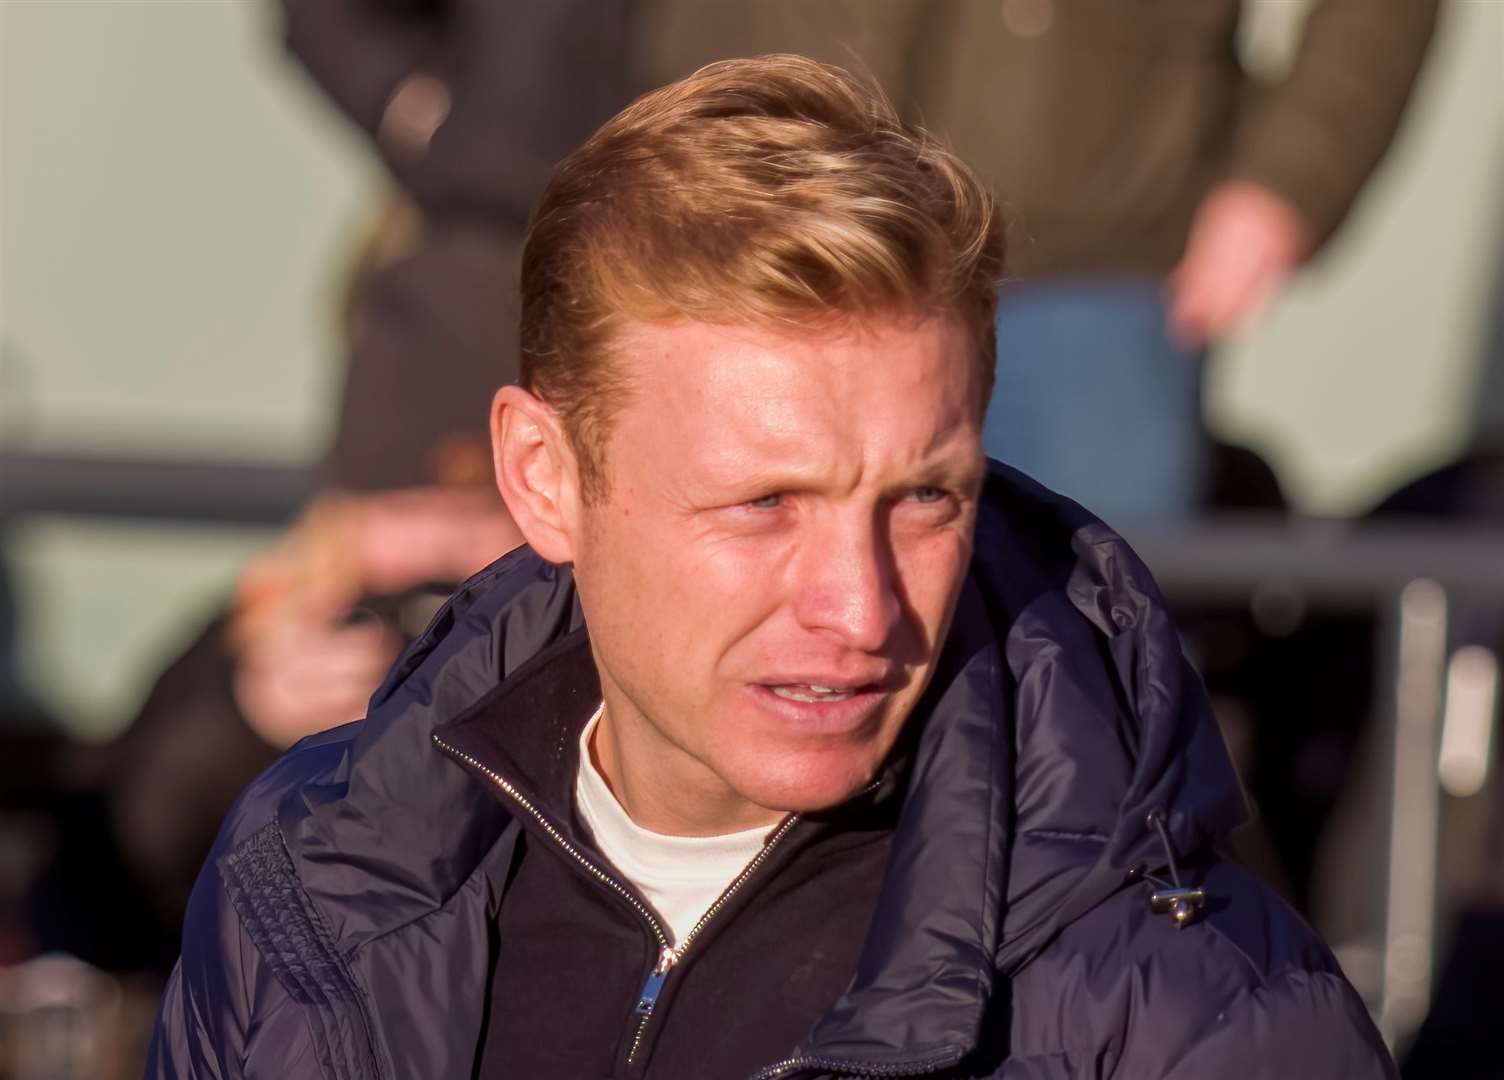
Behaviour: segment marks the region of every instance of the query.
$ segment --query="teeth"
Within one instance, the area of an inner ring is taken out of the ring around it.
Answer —
[[[788,700],[810,703],[826,703],[843,701],[851,697],[854,692],[849,690],[838,690],[826,687],[813,685],[790,685],[770,687],[774,694]]]

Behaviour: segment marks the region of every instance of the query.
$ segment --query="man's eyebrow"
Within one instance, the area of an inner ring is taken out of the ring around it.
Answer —
[[[985,454],[962,441],[952,432],[937,438],[928,446],[910,471],[910,479],[929,483],[961,485],[980,482],[986,471],[986,459]]]
[[[776,464],[762,463],[757,466],[747,467],[731,461],[707,462],[697,476],[685,479],[683,487],[692,494],[708,498],[759,491],[792,491],[825,485],[829,479],[819,463],[807,460]],[[888,494],[920,487],[937,487],[969,492],[978,488],[985,473],[985,459],[978,455],[976,460],[960,460],[949,456],[921,462],[884,482],[882,488]]]
[[[975,460],[959,460],[948,457],[922,462],[900,482],[905,486],[930,486],[963,489],[977,488],[985,474],[985,458],[979,457]]]
[[[785,467],[770,466],[748,467],[728,463],[724,465],[706,468],[697,476],[686,479],[683,485],[690,492],[708,497],[714,497],[731,494],[744,494],[754,491],[771,491],[797,489],[810,486],[818,480],[818,468],[793,466]]]

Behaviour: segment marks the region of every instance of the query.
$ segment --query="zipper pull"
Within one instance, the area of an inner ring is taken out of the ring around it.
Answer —
[[[636,1015],[646,1017],[651,1014],[658,998],[669,971],[677,960],[677,956],[671,947],[664,946],[661,950],[656,964],[640,992],[638,1001],[634,1010]]]

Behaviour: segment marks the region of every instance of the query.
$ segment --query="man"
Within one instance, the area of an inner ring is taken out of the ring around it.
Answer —
[[[523,263],[523,384],[498,392],[492,413],[497,482],[528,545],[466,583],[388,678],[363,723],[303,741],[242,796],[194,893],[181,963],[167,990],[150,1068],[152,1077],[1032,1077],[1383,1076],[1393,1068],[1364,1010],[1323,946],[1270,894],[1211,850],[1243,812],[1236,779],[1152,582],[1120,539],[1079,509],[982,458],[979,430],[991,383],[993,307],[1003,248],[993,202],[963,165],[851,76],[796,57],[721,63],[637,101],[558,167],[534,217]]]

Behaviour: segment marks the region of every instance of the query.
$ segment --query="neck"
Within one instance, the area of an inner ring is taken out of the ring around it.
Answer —
[[[787,812],[760,807],[739,796],[709,769],[666,741],[649,723],[617,720],[621,716],[632,716],[629,709],[614,710],[607,703],[590,740],[590,758],[621,806],[638,826],[658,834],[677,836],[716,836],[779,823]]]

